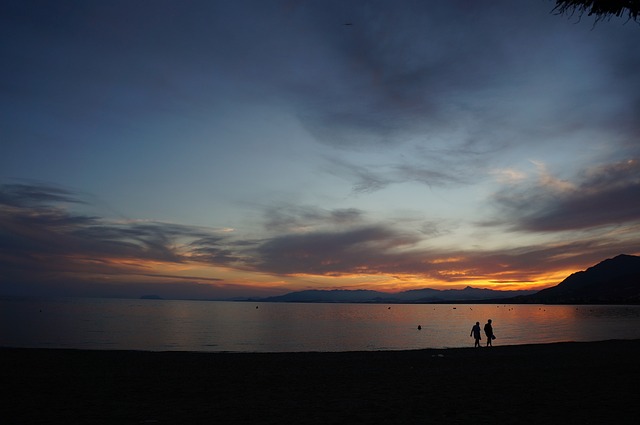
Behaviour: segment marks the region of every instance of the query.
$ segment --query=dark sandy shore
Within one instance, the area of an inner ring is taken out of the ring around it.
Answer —
[[[258,424],[381,424],[504,423],[576,424],[637,423],[640,419],[640,340],[573,343],[437,350],[331,353],[286,353],[270,354],[98,351],[0,348],[0,374],[3,390],[1,419],[5,424],[51,423],[80,424],[197,424],[201,423]]]

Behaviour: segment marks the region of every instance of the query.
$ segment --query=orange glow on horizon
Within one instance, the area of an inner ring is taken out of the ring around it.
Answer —
[[[540,290],[557,284],[574,271],[566,272],[545,273],[528,280],[519,280],[479,278],[457,279],[453,281],[446,281],[414,275],[370,275],[366,276],[354,274],[335,276],[322,276],[306,274],[297,274],[291,277],[308,281],[313,281],[315,285],[305,285],[301,289],[296,283],[296,288],[291,290],[314,289],[369,289],[392,293],[409,290],[430,288],[435,289],[462,289],[468,286],[479,288],[502,290]]]
[[[556,285],[577,270],[557,270],[537,273],[513,271],[483,274],[475,270],[440,270],[435,277],[414,274],[368,273],[364,270],[360,273],[338,273],[323,275],[304,273],[282,275],[189,261],[185,262],[174,262],[125,258],[96,258],[76,256],[71,258],[73,270],[68,269],[60,272],[66,274],[73,273],[112,282],[141,282],[171,283],[188,282],[214,286],[235,286],[246,289],[255,288],[257,293],[266,290],[288,292],[312,289],[328,290],[337,289],[353,290],[366,289],[392,293],[410,290],[430,288],[442,290],[449,289],[462,289],[468,286],[479,288],[502,290],[538,290]],[[439,263],[461,261],[457,258],[442,258]]]

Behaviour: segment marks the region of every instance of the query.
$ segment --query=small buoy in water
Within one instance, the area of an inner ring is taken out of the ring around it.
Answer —
[[[420,324],[419,326],[418,324],[418,328],[416,329],[421,330],[422,329]]]
[[[255,308],[258,309],[260,307],[256,306]]]

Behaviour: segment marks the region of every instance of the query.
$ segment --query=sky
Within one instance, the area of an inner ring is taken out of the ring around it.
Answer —
[[[594,17],[554,14],[551,0],[315,1],[292,0],[180,1],[15,1],[0,4],[0,295],[131,297],[153,294],[168,298],[209,299],[268,296],[309,289],[371,289],[389,292],[423,288],[539,289],[557,284],[568,275],[620,254],[640,255],[640,24],[619,17],[595,22]]]

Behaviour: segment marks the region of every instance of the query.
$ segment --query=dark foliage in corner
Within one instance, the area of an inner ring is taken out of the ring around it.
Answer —
[[[589,16],[595,16],[596,21],[610,18],[613,16],[619,17],[627,15],[630,20],[638,22],[638,18],[640,14],[640,0],[556,0],[556,7],[552,10],[558,14],[565,14],[572,15],[577,12],[581,17],[585,12]]]

